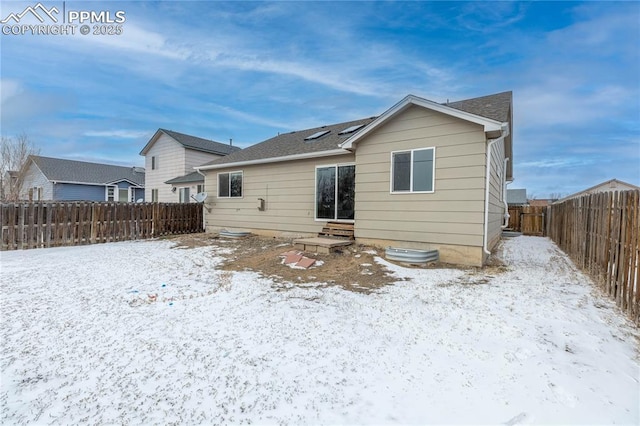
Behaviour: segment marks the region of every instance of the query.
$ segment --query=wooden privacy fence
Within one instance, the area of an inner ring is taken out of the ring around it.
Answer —
[[[571,199],[549,207],[548,235],[557,245],[571,257],[576,264],[586,270],[609,296],[613,298],[621,309],[629,314],[636,323],[640,323],[640,253],[639,249],[640,237],[640,190],[631,191],[598,193]]]
[[[36,202],[34,203],[13,203],[0,205],[1,239],[1,250],[10,250],[79,245],[150,238],[166,235],[203,232],[203,212],[201,204],[154,203],[78,202]]]
[[[545,235],[545,207],[537,206],[510,206],[508,210],[509,214],[509,221],[508,228],[514,231],[521,232],[526,235],[534,235],[541,236]]]

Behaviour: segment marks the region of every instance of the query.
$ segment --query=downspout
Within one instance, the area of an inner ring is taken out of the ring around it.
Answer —
[[[503,202],[505,210],[503,225],[502,224],[501,229],[506,229],[504,228],[508,227],[510,217],[508,207],[506,194],[507,192],[507,183],[506,176],[507,164],[509,160],[508,156],[507,158],[504,159],[503,185]]]
[[[211,209],[207,207],[206,207],[206,206],[203,200],[202,206],[203,204],[203,228],[205,231],[206,233],[206,215],[204,212],[204,208],[209,214],[211,211]],[[206,182],[206,177],[199,169],[195,168],[196,172],[201,175],[202,175]],[[204,189],[204,184],[203,187]]]
[[[489,206],[490,186],[490,182],[491,158],[491,154],[493,146],[498,142],[502,141],[506,137],[508,133],[503,129],[502,135],[498,138],[489,141],[487,149],[486,175],[485,186],[485,197],[484,220],[483,247],[484,254],[490,255],[491,253],[488,249],[488,224]]]

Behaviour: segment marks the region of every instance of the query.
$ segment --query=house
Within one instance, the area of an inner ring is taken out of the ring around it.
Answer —
[[[507,189],[507,195],[506,193],[507,203],[510,206],[523,206],[528,204],[527,196],[526,193],[526,189]]]
[[[145,185],[147,189],[146,196],[146,201],[171,202],[188,202],[193,201],[190,196],[202,191],[205,177],[194,171],[194,167],[198,166],[240,150],[240,148],[225,144],[161,128],[157,130],[139,154],[145,156],[146,180]]]
[[[557,202],[561,202],[566,200],[580,197],[586,195],[603,192],[621,191],[632,190],[640,190],[640,187],[626,182],[621,181],[617,179],[611,179],[601,183],[579,192],[572,194],[557,201]]]
[[[144,169],[137,167],[127,167],[31,155],[25,165],[24,177],[21,185],[20,198],[25,200],[36,201],[46,200],[59,201],[112,201],[133,202],[144,198],[144,188],[145,174]]]
[[[531,199],[533,200],[529,200],[529,205],[533,207],[546,207],[550,205],[554,202],[558,200],[556,199]]]
[[[461,264],[482,265],[500,238],[507,211],[505,184],[512,179],[512,92],[502,93],[444,104],[409,95],[379,116],[303,130],[280,135],[195,168],[205,175],[205,189],[210,195],[206,203],[206,230],[211,233],[224,229],[248,231],[263,235],[304,236],[316,235],[329,222],[342,222],[353,225],[356,240],[362,244],[420,249],[438,249],[441,261]]]

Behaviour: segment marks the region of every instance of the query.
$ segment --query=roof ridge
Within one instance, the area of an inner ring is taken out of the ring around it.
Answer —
[[[127,166],[105,163],[101,163],[93,161],[78,160],[65,158],[53,157],[38,155],[31,155],[28,157],[35,158],[41,158],[49,160],[62,161],[72,162],[86,164],[104,166],[115,167],[119,167],[129,169],[132,167],[141,167],[133,165],[131,166]]]

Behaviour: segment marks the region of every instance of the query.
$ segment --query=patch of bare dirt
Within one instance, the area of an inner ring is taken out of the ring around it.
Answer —
[[[341,248],[337,252],[326,254],[304,252],[304,255],[317,260],[319,264],[312,266],[308,269],[299,269],[283,264],[283,259],[280,255],[294,249],[293,240],[255,236],[237,239],[222,238],[215,234],[199,233],[166,237],[164,238],[176,242],[175,248],[190,248],[214,245],[234,249],[231,254],[221,256],[226,259],[220,268],[227,271],[254,271],[279,283],[289,282],[294,284],[315,283],[331,286],[336,285],[348,290],[367,293],[404,279],[405,278],[392,275],[389,270],[375,261],[374,257],[378,255],[383,256],[383,250],[355,244]],[[509,270],[497,256],[492,256],[484,268],[464,268],[467,274],[455,284],[486,284],[496,275]],[[458,266],[437,262],[424,265],[413,265],[401,263],[403,267],[435,269],[450,268],[460,269]]]
[[[355,244],[341,248],[337,253],[325,254],[304,252],[305,256],[320,261],[308,269],[295,269],[283,264],[281,254],[294,249],[293,240],[254,236],[238,239],[227,239],[211,234],[202,233],[165,237],[177,243],[176,248],[191,248],[213,245],[234,249],[232,254],[222,256],[227,260],[221,265],[221,269],[229,271],[255,271],[278,282],[303,283],[324,283],[329,286],[336,285],[352,291],[367,293],[402,279],[396,276],[392,276],[386,268],[375,261],[375,249]]]

